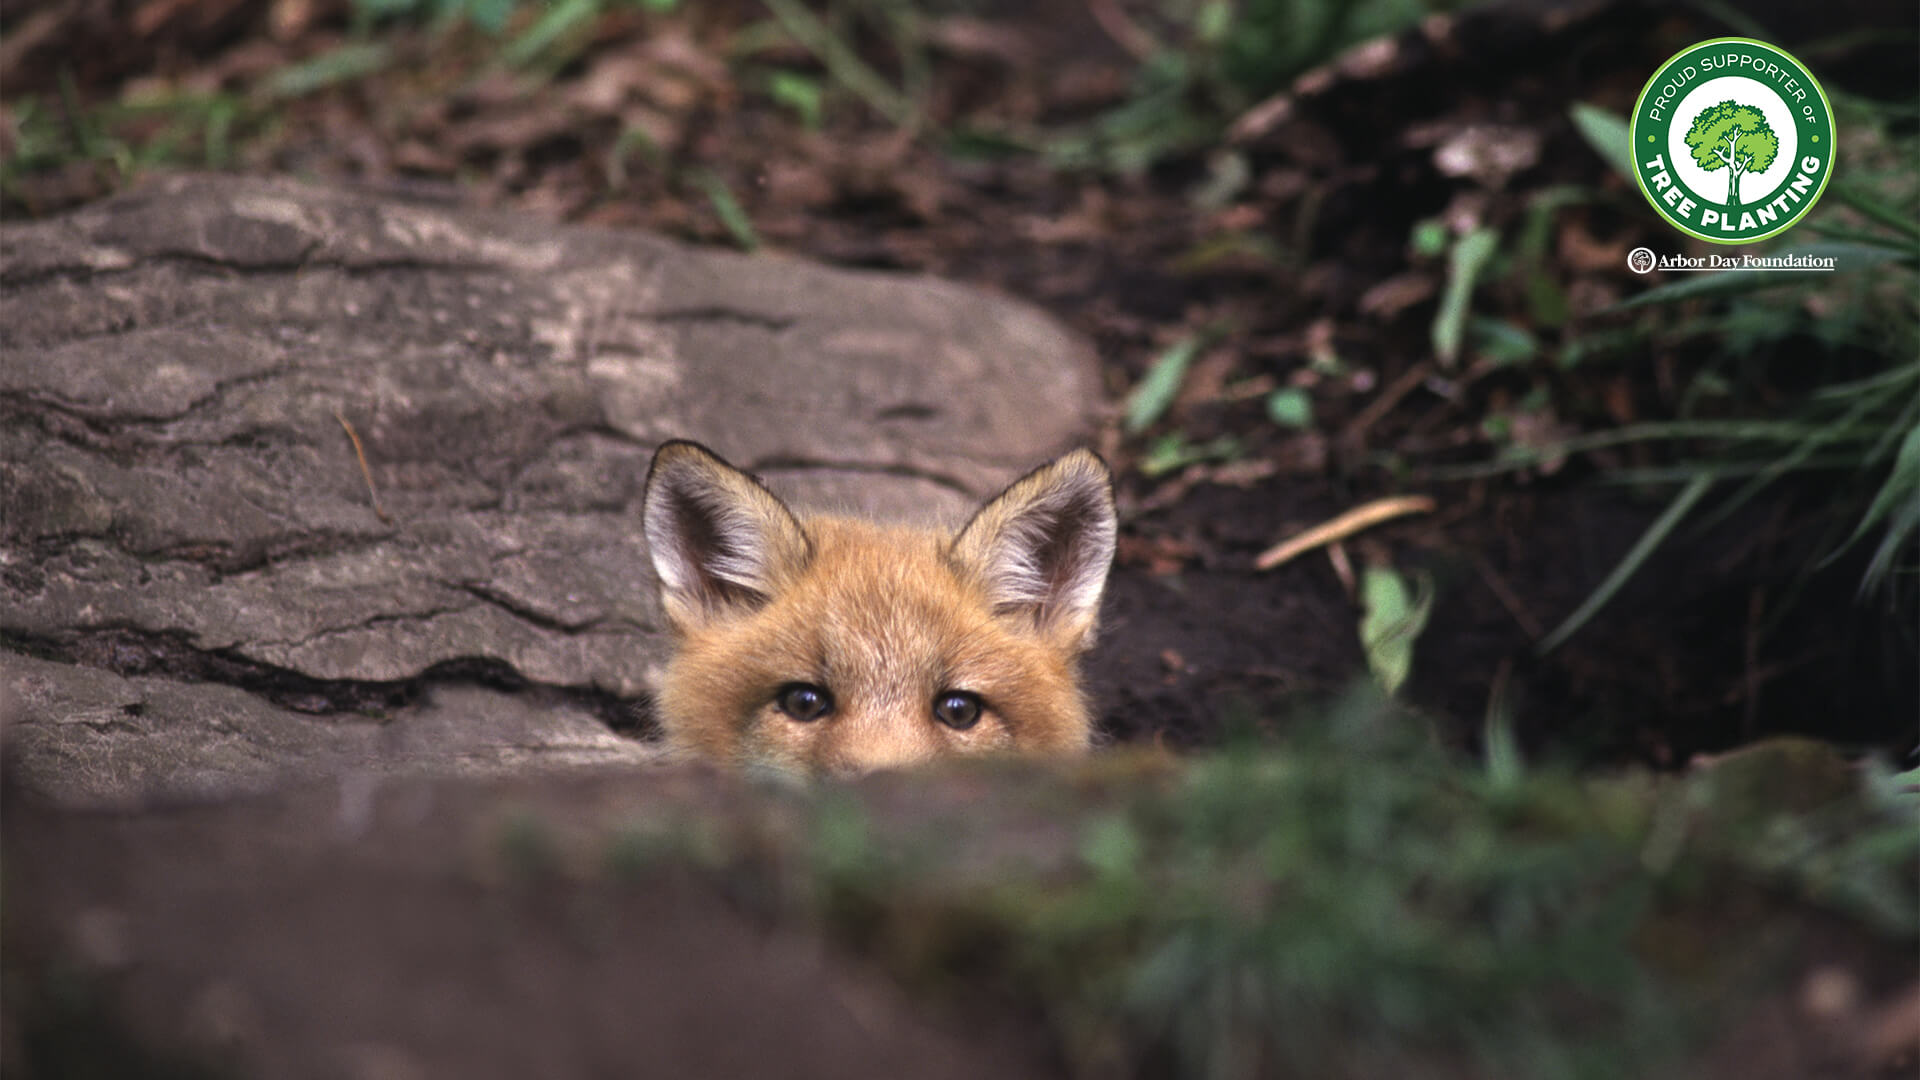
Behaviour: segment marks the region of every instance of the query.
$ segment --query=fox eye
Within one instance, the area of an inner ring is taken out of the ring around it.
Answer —
[[[935,698],[933,709],[935,718],[954,730],[966,730],[977,724],[983,708],[982,700],[973,693],[962,691],[948,691]]]
[[[779,709],[793,719],[803,722],[813,721],[831,712],[833,707],[833,698],[828,690],[811,684],[791,683],[780,688],[774,701]]]

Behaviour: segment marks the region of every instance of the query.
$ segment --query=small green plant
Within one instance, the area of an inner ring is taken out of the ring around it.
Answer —
[[[351,9],[356,27],[363,31],[381,23],[396,22],[420,23],[443,29],[464,23],[472,24],[489,34],[499,35],[517,20],[547,21],[565,9],[582,6],[578,0],[441,0],[352,0]],[[593,14],[618,7],[638,8],[655,13],[668,12],[680,7],[680,0],[593,0],[588,6]],[[562,21],[575,21],[579,15],[570,13],[559,16]]]
[[[15,105],[17,142],[13,153],[0,163],[0,189],[17,195],[20,178],[77,161],[111,170],[115,180],[123,183],[144,169],[163,166],[221,168],[230,165],[234,141],[258,127],[262,116],[237,95],[160,93],[91,107],[82,105],[69,77],[63,77],[59,104],[28,98]]]
[[[470,22],[491,33],[498,33],[505,27],[510,18],[522,5],[523,0],[352,0],[351,8],[355,21],[362,27],[389,21],[429,22],[444,25],[464,21]]]
[[[1142,435],[1160,421],[1178,397],[1190,367],[1201,354],[1228,331],[1224,327],[1214,326],[1185,334],[1157,356],[1127,398],[1121,430],[1130,437]],[[1239,457],[1244,449],[1242,441],[1229,433],[1201,443],[1190,439],[1183,430],[1159,434],[1148,441],[1136,466],[1145,477],[1155,477],[1203,462],[1231,460]]]
[[[1432,582],[1423,576],[1410,581],[1389,567],[1369,567],[1362,573],[1360,591],[1364,612],[1359,630],[1369,669],[1388,695],[1396,694],[1411,672],[1414,645],[1429,616],[1432,600]]]
[[[1314,411],[1312,398],[1305,389],[1297,387],[1282,387],[1271,392],[1266,399],[1266,410],[1269,420],[1283,428],[1297,430],[1310,430],[1314,424]]]
[[[1191,363],[1207,344],[1206,336],[1199,334],[1187,334],[1163,351],[1149,367],[1147,372],[1128,397],[1122,428],[1130,435],[1137,435],[1153,425],[1173,403],[1177,397]]]
[[[1677,403],[1679,415],[1562,437],[1503,440],[1493,461],[1435,470],[1436,476],[1462,478],[1537,467],[1578,455],[1634,443],[1667,447],[1668,464],[1608,470],[1612,482],[1676,489],[1666,508],[1585,602],[1537,644],[1542,653],[1556,648],[1589,622],[1656,551],[1684,528],[1721,520],[1785,477],[1825,473],[1841,480],[1828,513],[1839,520],[1808,574],[1862,543],[1875,542],[1859,586],[1867,594],[1914,574],[1920,525],[1920,237],[1920,216],[1910,210],[1918,193],[1910,168],[1914,137],[1897,135],[1886,110],[1843,98],[1850,126],[1876,133],[1883,151],[1853,165],[1853,175],[1832,188],[1834,198],[1800,226],[1816,239],[1783,242],[1768,254],[1833,259],[1837,273],[1756,273],[1737,270],[1691,275],[1646,290],[1615,307],[1616,326],[1582,327],[1565,335],[1556,352],[1564,371],[1659,350],[1691,352],[1704,358]],[[1766,167],[1770,134],[1743,111],[1704,112],[1689,145],[1731,173]],[[1578,105],[1571,114],[1576,127],[1605,160],[1626,174],[1625,123],[1600,110]],[[1816,364],[1835,372],[1782,411],[1777,393],[1755,381],[1791,348],[1796,377]],[[1480,323],[1483,359],[1502,352],[1511,362],[1551,348],[1535,337]],[[1445,302],[1435,324],[1436,352],[1445,358],[1463,320]],[[1447,300],[1452,302],[1463,270],[1457,242]]]
[[[1470,230],[1451,243],[1446,284],[1432,327],[1432,341],[1435,353],[1444,368],[1457,365],[1468,320],[1469,307],[1474,287],[1499,249],[1499,234],[1493,230],[1482,227]]]
[[[695,168],[688,173],[689,180],[706,195],[715,214],[733,241],[741,250],[750,252],[759,248],[759,238],[746,211],[723,180],[709,169]]]
[[[1191,465],[1214,461],[1232,461],[1244,452],[1243,442],[1231,435],[1226,435],[1204,442],[1193,442],[1180,433],[1170,433],[1152,440],[1137,466],[1142,474],[1150,478],[1181,470]]]
[[[835,84],[848,91],[876,113],[901,129],[917,130],[923,121],[923,102],[930,76],[917,16],[911,4],[887,3],[856,4],[846,11],[831,10],[823,17],[798,0],[762,0],[781,36],[809,50]],[[892,45],[902,71],[902,85],[896,85],[863,59],[851,42],[857,26],[875,26]],[[773,37],[763,32],[744,35],[751,39]],[[794,86],[787,84],[786,93],[791,99]],[[817,113],[817,102],[810,107]]]

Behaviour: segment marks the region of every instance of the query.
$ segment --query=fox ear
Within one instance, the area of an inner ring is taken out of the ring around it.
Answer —
[[[1083,646],[1097,622],[1099,604],[1115,549],[1116,524],[1111,475],[1105,463],[1089,450],[1076,450],[1036,470],[984,505],[951,541],[951,556],[984,583],[998,613],[1024,613],[1040,632],[1072,650]]]
[[[677,440],[663,444],[654,455],[643,498],[643,525],[667,615],[676,628],[687,629],[733,613],[755,609],[765,602],[783,578],[806,564],[810,545],[802,528],[786,505],[749,476],[696,443]]]

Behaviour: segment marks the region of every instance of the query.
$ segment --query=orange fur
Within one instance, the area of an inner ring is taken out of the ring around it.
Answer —
[[[1113,514],[1107,469],[1093,454],[1079,451],[1037,471],[988,504],[956,535],[829,516],[800,519],[752,480],[692,443],[670,443],[658,452],[648,485],[647,524],[666,609],[679,639],[657,699],[659,719],[672,745],[710,760],[815,775],[846,775],[960,755],[1005,751],[1076,754],[1089,747],[1092,724],[1076,671],[1078,657],[1090,640],[1112,547]],[[818,718],[800,719],[781,708],[782,690],[799,684],[825,691],[833,706]],[[981,704],[976,721],[962,729],[939,719],[935,703],[954,692],[974,695]]]

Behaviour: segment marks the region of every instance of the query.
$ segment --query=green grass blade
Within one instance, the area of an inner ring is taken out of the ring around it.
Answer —
[[[63,66],[59,74],[59,89],[65,117],[71,128],[72,139],[81,157],[90,160],[104,157],[99,145],[100,141],[90,115],[81,105],[76,84],[70,68]]]
[[[1889,521],[1886,532],[1862,578],[1861,594],[1873,592],[1893,569],[1895,561],[1902,553],[1913,554],[1913,538],[1920,532],[1920,494],[1912,494],[1901,504]]]
[[[778,104],[793,110],[808,131],[817,131],[822,126],[824,97],[820,83],[814,79],[797,73],[775,70],[769,77],[767,89],[769,96]]]
[[[343,45],[276,73],[266,83],[267,92],[273,97],[283,99],[299,97],[327,87],[362,78],[386,68],[394,59],[390,46],[382,42],[363,43]]]
[[[1513,729],[1513,721],[1510,708],[1503,696],[1489,703],[1483,731],[1483,749],[1485,774],[1490,787],[1497,792],[1508,792],[1518,787],[1525,775],[1525,762]]]
[[[1425,474],[1437,480],[1460,480],[1492,476],[1536,465],[1544,461],[1613,446],[1639,442],[1682,439],[1796,443],[1821,433],[1823,424],[1800,421],[1691,420],[1642,423],[1612,430],[1596,432],[1538,447],[1506,447],[1500,460],[1431,469]]]
[[[1896,456],[1894,466],[1850,536],[1822,565],[1830,563],[1855,544],[1875,526],[1891,515],[1887,535],[1873,557],[1863,588],[1871,589],[1883,577],[1898,549],[1908,543],[1914,530],[1920,506],[1920,426],[1907,431]]]
[[[1710,471],[1701,473],[1686,485],[1603,581],[1571,615],[1543,639],[1535,648],[1536,655],[1544,656],[1552,651],[1583,626],[1605,606],[1679,524],[1696,503],[1708,493],[1717,477]]]
[[[206,111],[202,141],[202,152],[205,165],[209,168],[222,168],[227,166],[232,158],[231,141],[233,128],[241,112],[238,104],[227,98],[214,98]]]
[[[560,0],[504,50],[503,58],[508,65],[516,68],[525,66],[557,40],[578,25],[597,16],[602,11],[602,0]]]
[[[899,127],[916,127],[918,110],[912,101],[867,64],[816,15],[796,0],[763,0],[767,8],[791,37],[820,60],[834,80],[857,95],[880,115]]]
[[[1599,108],[1578,102],[1568,110],[1577,131],[1605,162],[1630,183],[1634,181],[1634,166],[1629,139],[1629,127],[1625,118]]]
[[[517,5],[517,0],[464,0],[447,6],[447,14],[461,13],[486,33],[497,36],[504,30]]]
[[[1874,548],[1874,559],[1866,564],[1866,573],[1860,576],[1860,594],[1864,595],[1874,591],[1893,569],[1893,562],[1904,553],[1911,556],[1914,549],[1914,534],[1920,534],[1920,493],[1901,503],[1887,524],[1887,534],[1880,539],[1880,548]]]
[[[1491,229],[1477,228],[1460,237],[1451,252],[1447,285],[1432,327],[1432,341],[1435,353],[1444,367],[1452,367],[1458,358],[1472,294],[1476,281],[1497,249],[1499,234]]]
[[[1124,430],[1130,434],[1137,434],[1153,424],[1169,408],[1176,397],[1191,363],[1202,347],[1203,340],[1200,334],[1189,334],[1166,349],[1154,363],[1129,397],[1124,420]]]
[[[1881,202],[1871,193],[1855,185],[1835,182],[1832,186],[1832,194],[1840,201],[1875,222],[1899,233],[1912,240],[1920,240],[1920,221]]]
[[[1868,228],[1855,227],[1828,221],[1808,221],[1798,227],[1827,240],[1868,245],[1892,249],[1904,253],[1914,251],[1914,242],[1906,237]]]
[[[1786,453],[1768,463],[1715,509],[1702,526],[1710,525],[1728,516],[1770,484],[1788,473],[1802,469],[1817,453],[1831,445],[1870,441],[1879,429],[1869,417],[1881,403],[1877,397],[1863,394],[1855,397],[1843,413],[1803,439],[1789,445]],[[1863,469],[1872,459],[1868,456],[1859,463]]]
[[[1905,382],[1920,381],[1920,362],[1911,362],[1889,370],[1849,382],[1831,384],[1817,389],[1810,396],[1815,400],[1841,398],[1860,393],[1871,393],[1894,388]]]
[[[707,197],[722,225],[742,251],[752,252],[760,246],[760,241],[749,216],[722,179],[718,175],[707,169],[696,169],[691,174],[691,178]]]
[[[1872,445],[1858,460],[1869,466],[1877,465],[1883,458],[1897,458],[1894,449],[1895,445],[1903,440],[1905,434],[1920,426],[1920,396],[1909,399]]]
[[[1599,482],[1614,486],[1638,488],[1683,484],[1705,469],[1712,469],[1723,479],[1749,477],[1767,472],[1774,467],[1775,462],[1749,462],[1730,464],[1723,461],[1699,461],[1687,460],[1665,466],[1632,467],[1611,469],[1594,479]],[[1859,473],[1862,458],[1855,454],[1830,454],[1811,457],[1799,463],[1797,468],[1800,473],[1825,472]]]
[[[1153,478],[1205,461],[1231,461],[1242,455],[1243,448],[1239,440],[1231,435],[1223,436],[1206,443],[1188,443],[1179,433],[1170,433],[1154,440],[1138,461],[1137,466],[1143,476]]]

